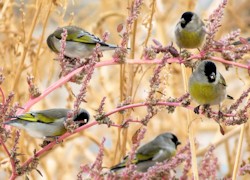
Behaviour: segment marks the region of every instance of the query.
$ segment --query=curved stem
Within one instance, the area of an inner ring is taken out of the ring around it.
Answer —
[[[12,169],[12,175],[17,173],[15,173],[16,171],[16,166],[14,160],[13,162],[13,158],[12,158],[10,153],[7,148],[5,144],[1,138],[0,136],[0,143],[2,146],[4,150],[8,156],[9,157]]]
[[[33,105],[38,102],[42,99],[44,98],[53,91],[61,86],[67,82],[76,74],[82,71],[83,67],[81,67],[73,71],[64,77],[63,77],[50,86],[38,97],[34,99],[30,99],[24,106],[23,109],[19,110],[17,113],[17,115],[22,113],[26,111]],[[159,64],[161,61],[161,59],[149,60],[139,60],[133,59],[135,60],[128,59],[126,62],[126,64]],[[242,64],[230,61],[227,61],[221,58],[215,57],[213,57],[210,59],[224,63],[233,65],[244,68],[249,69],[250,69],[250,67],[246,65],[242,65]],[[104,61],[97,63],[95,67],[97,68],[98,67],[114,65],[120,65],[120,63],[118,63],[113,60],[107,60],[105,61]],[[183,63],[183,60],[179,60],[178,58],[169,58],[167,62],[170,63]],[[196,59],[200,57],[199,55],[195,55],[191,56],[191,59]]]
[[[38,157],[42,155],[49,150],[54,147],[57,143],[58,142],[54,141],[50,143],[42,149],[35,154],[34,157],[29,158],[28,160],[23,163],[22,167],[27,166],[30,164],[35,157]],[[59,142],[62,141],[72,135],[76,133],[91,127],[98,124],[97,120],[96,122],[95,120],[94,122],[84,125],[78,128],[72,133],[70,133],[68,132],[63,135],[59,137],[57,141]]]
[[[109,112],[105,114],[105,117],[109,116],[120,111],[122,111],[128,109],[145,106],[152,105],[151,103],[147,103],[143,102],[145,103],[139,103],[127,105],[122,107],[116,108]],[[21,167],[21,168],[30,164],[35,157],[39,157],[52,148],[56,145],[56,141],[53,141],[35,154],[34,157],[29,158],[26,162],[25,161]],[[90,123],[85,125],[78,128],[72,133],[70,133],[68,132],[63,135],[59,137],[57,141],[61,141],[76,133],[91,127],[98,124],[98,122],[96,121],[94,121]],[[181,106],[181,102],[158,102],[154,104],[156,105],[171,106]],[[185,108],[193,110],[193,107],[191,106],[186,106]],[[12,174],[12,179],[15,179],[17,175],[13,173]],[[115,127],[121,128],[123,126],[116,125],[112,125]],[[137,121],[130,121],[133,122],[139,122]],[[128,123],[130,122],[129,120]]]
[[[193,178],[196,180],[199,180],[197,164],[196,151],[194,136],[194,131],[193,127],[191,123],[191,116],[192,116],[190,111],[187,111],[187,115],[188,133],[190,144],[191,151],[192,165]],[[185,67],[184,64],[181,64],[181,70],[183,79],[184,89],[185,92],[188,92],[188,85],[187,72]]]
[[[236,180],[236,177],[238,173],[239,163],[240,163],[240,159],[242,148],[243,137],[245,128],[245,124],[241,125],[241,128],[239,140],[238,144],[236,157],[235,160],[234,167],[233,171],[232,180]]]
[[[246,69],[250,69],[250,66],[241,64],[242,63],[238,63],[233,61],[229,61],[219,57],[211,57],[211,59],[222,63],[231,65]]]
[[[2,98],[2,102],[4,105],[5,101],[5,98],[4,93],[1,87],[0,86],[0,91]]]
[[[216,147],[223,143],[225,141],[239,133],[241,129],[242,128],[238,127],[234,129],[229,132],[228,132],[223,136],[219,139],[217,139],[213,142],[212,143],[213,146]],[[207,151],[208,150],[206,146],[205,148],[203,148],[197,151],[197,156],[201,156],[205,154]]]
[[[21,58],[21,62],[19,64],[15,78],[13,82],[13,85],[12,90],[16,89],[16,87],[18,83],[21,76],[21,75],[23,68],[26,55],[28,51],[29,47],[31,43],[29,42],[31,41],[33,32],[35,28],[36,22],[37,24],[38,17],[41,11],[42,4],[42,0],[41,3],[40,1],[37,9],[36,7],[36,9],[33,21],[31,25],[31,27],[28,37],[27,42],[25,43],[23,52]]]

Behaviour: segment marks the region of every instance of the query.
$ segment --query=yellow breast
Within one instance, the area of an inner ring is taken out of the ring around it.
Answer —
[[[189,91],[192,98],[198,103],[204,105],[204,104],[208,104],[213,105],[215,101],[216,102],[217,102],[220,95],[218,91],[216,91],[215,87],[213,85],[209,84],[193,83],[191,87],[189,87]]]
[[[178,37],[177,41],[179,46],[185,48],[196,48],[200,47],[203,41],[204,37],[202,37],[199,33],[195,32],[185,31],[187,30],[182,30],[182,31],[179,35],[181,36],[179,37]]]

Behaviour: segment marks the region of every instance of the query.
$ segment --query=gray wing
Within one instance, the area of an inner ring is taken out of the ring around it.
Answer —
[[[33,112],[31,113],[35,116],[39,114],[40,114],[47,117],[54,119],[59,119],[64,117],[68,117],[67,116],[68,111],[70,111],[69,109],[59,108],[56,108],[52,109],[45,110]]]
[[[158,151],[162,148],[160,144],[160,139],[158,138],[156,139],[155,139],[139,148],[137,152],[137,154],[148,155],[152,155],[152,156],[158,152],[160,152]]]
[[[223,85],[223,86],[227,86],[226,83],[225,79],[224,78],[220,72],[220,76],[219,83]]]

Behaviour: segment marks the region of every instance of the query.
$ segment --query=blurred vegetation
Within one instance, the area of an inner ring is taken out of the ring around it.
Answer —
[[[23,1],[5,0],[0,3],[0,66],[6,79],[2,85],[2,89],[6,95],[13,90],[15,94],[15,102],[19,102],[21,106],[29,100],[29,94],[27,80],[28,74],[33,75],[36,84],[42,92],[51,84],[59,79],[60,67],[55,59],[57,55],[50,51],[46,43],[46,37],[58,27],[69,25],[79,26],[101,38],[104,32],[111,33],[107,42],[120,45],[122,33],[117,31],[117,27],[121,24],[125,25],[126,20],[132,0],[94,0],[90,1],[30,0]],[[122,129],[113,127],[109,128],[105,125],[96,126],[72,136],[64,142],[56,146],[40,158],[38,169],[43,173],[42,178],[35,170],[29,175],[30,179],[75,179],[81,164],[94,162],[98,150],[98,146],[104,136],[106,140],[105,145],[104,167],[110,167],[119,161],[131,147],[131,137],[141,125],[132,122],[128,128]],[[132,48],[128,55],[128,59],[141,59],[144,47],[152,45],[152,39],[156,39],[164,45],[170,44],[173,40],[173,30],[182,13],[187,10],[199,12],[205,20],[220,1],[213,1],[204,7],[205,1],[177,0],[145,0],[138,18],[133,26],[128,47]],[[93,116],[103,97],[107,97],[104,111],[110,111],[129,98],[134,102],[144,102],[149,90],[149,81],[156,65],[116,65],[96,69],[87,91],[87,103],[82,105],[82,108],[86,108]],[[218,124],[212,120],[192,114],[192,124],[187,123],[187,110],[183,108],[178,108],[170,115],[162,106],[159,113],[151,119],[147,127],[147,132],[143,141],[146,142],[162,132],[169,131],[177,135],[182,143],[186,145],[190,126],[194,131],[195,137],[200,145],[198,149],[206,147],[214,141],[221,141],[222,143],[215,151],[218,155],[220,167],[218,167],[219,177],[231,176],[239,135],[239,131],[227,138],[223,138],[219,130]],[[250,3],[246,0],[230,0],[226,8],[222,26],[217,34],[218,39],[233,30],[240,28],[243,37],[249,36],[250,16]],[[161,81],[159,97],[166,99],[170,97],[179,97],[186,93],[180,64],[167,64],[161,72]],[[67,83],[36,104],[31,110],[61,107],[72,108],[75,96],[79,92],[80,86],[72,83]],[[232,67],[227,72],[224,67],[217,63],[220,71],[227,81],[229,94],[236,98],[250,85],[249,76],[246,70]],[[24,161],[33,154],[34,149],[40,149],[41,140],[32,138],[22,131],[19,144],[20,160]],[[140,120],[147,114],[145,106],[127,111],[123,114],[117,114],[110,116],[113,121],[119,124],[125,119],[131,118]],[[0,179],[7,179],[11,170],[8,158],[2,150],[0,156]],[[246,160],[249,158],[250,138],[248,121],[245,125],[246,130],[244,144],[241,157]],[[104,52],[104,56],[100,61],[111,60],[113,52]],[[245,63],[250,57],[248,53],[239,63]],[[6,143],[10,149],[14,143],[10,138]],[[237,127],[225,127],[226,133]],[[186,79],[190,74],[192,69],[187,69]],[[223,107],[227,106],[230,101],[225,100]],[[198,53],[197,49],[191,52]]]

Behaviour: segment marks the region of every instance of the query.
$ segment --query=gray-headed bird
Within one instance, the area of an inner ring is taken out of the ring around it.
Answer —
[[[96,46],[97,42],[100,46],[99,50],[103,51],[108,50],[113,50],[119,46],[108,44],[102,41],[97,37],[90,33],[79,27],[73,26],[64,26],[66,27],[57,28],[52,34],[48,36],[47,41],[48,47],[54,52],[58,54],[60,51],[61,46],[61,42],[60,42],[62,38],[61,35],[63,33],[63,29],[67,29],[66,45],[64,54],[66,57],[73,58],[87,58],[91,55],[93,50]]]
[[[175,135],[167,132],[159,135],[154,139],[146,144],[142,146],[136,151],[135,158],[133,159],[131,163],[136,165],[136,170],[140,172],[146,172],[148,168],[156,164],[156,162],[162,162],[165,160],[169,159],[173,156],[175,155],[177,147],[180,143]],[[112,167],[111,166],[111,171],[115,171],[115,172],[119,171],[125,167],[126,167],[126,163],[128,162],[128,156],[126,156],[121,163],[118,164]]]
[[[227,95],[226,90],[226,83],[224,78],[220,72],[219,73],[216,66],[212,61],[204,60],[200,62],[199,63],[197,67],[192,74],[189,79],[189,92],[191,96],[191,98],[195,100],[198,104],[201,104],[196,107],[194,111],[198,114],[200,105],[218,105],[227,97],[229,99],[233,99],[231,96]]]
[[[175,40],[177,44],[180,48],[186,48],[190,49],[195,48],[199,48],[202,44],[204,40],[206,32],[205,30],[205,26],[203,22],[196,13],[190,12],[186,12],[182,14],[181,18],[177,24],[175,28]]]

